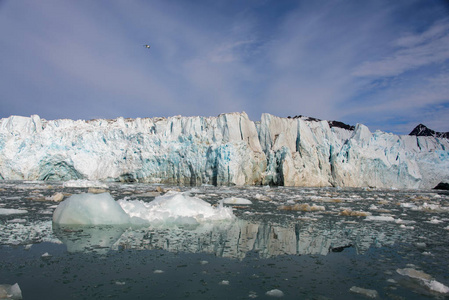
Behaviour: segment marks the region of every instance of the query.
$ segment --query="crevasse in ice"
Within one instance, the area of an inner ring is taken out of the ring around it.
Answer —
[[[429,188],[449,179],[449,140],[431,137],[402,136],[378,131],[372,133],[366,126],[358,124],[353,131],[331,126],[325,121],[318,122],[300,118],[282,118],[264,113],[259,122],[252,122],[245,113],[230,113],[212,117],[183,117],[132,119],[118,118],[114,120],[45,120],[36,115],[29,117],[12,116],[0,120],[0,179],[51,180],[72,180],[76,179],[156,182],[197,185],[202,184],[227,185],[270,184],[290,186],[327,186],[409,188]]]

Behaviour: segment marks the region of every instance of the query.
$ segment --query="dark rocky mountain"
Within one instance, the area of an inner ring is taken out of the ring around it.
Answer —
[[[330,127],[337,127],[353,131],[355,128],[355,126],[349,125],[339,121],[327,121]],[[293,117],[289,116],[287,117],[290,118],[294,118],[292,119],[300,118],[306,121],[318,122],[323,120],[320,119],[299,115]]]
[[[428,128],[428,127],[422,124],[420,124],[414,128],[409,134],[409,135],[422,136],[430,136],[440,138],[445,138],[449,139],[449,132],[437,132]]]
[[[449,183],[447,182],[441,182],[436,186],[435,185],[434,189],[445,190],[449,190]]]

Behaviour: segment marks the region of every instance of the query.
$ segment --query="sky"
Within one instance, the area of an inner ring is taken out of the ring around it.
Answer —
[[[28,116],[36,114],[46,119],[75,119],[189,116],[216,116],[222,113],[245,111],[253,121],[259,121],[263,112],[282,117],[301,115],[328,120],[337,120],[353,125],[360,123],[367,125],[371,131],[379,130],[407,135],[419,122],[436,131],[449,131],[449,1],[441,0],[296,0],[163,0],[159,1],[81,0],[0,0],[0,118],[16,115]]]

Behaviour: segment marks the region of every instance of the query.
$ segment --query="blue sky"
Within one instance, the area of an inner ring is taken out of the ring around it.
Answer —
[[[68,118],[80,119],[128,117],[165,117],[177,115],[192,116],[215,116],[221,113],[245,111],[256,122],[264,112],[283,117],[301,115],[330,120],[339,120],[350,124],[363,123],[371,129],[407,134],[420,122],[437,131],[449,131],[449,3],[442,0],[354,0],[336,1],[220,0],[208,1],[196,0],[128,1],[0,0],[0,117],[37,114],[46,119]],[[144,44],[151,44],[151,49],[145,49]]]

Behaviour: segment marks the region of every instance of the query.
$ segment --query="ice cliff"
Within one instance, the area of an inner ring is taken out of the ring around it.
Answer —
[[[76,179],[154,182],[197,185],[201,184],[234,185],[270,184],[292,186],[331,186],[407,188],[432,188],[440,182],[449,180],[449,140],[442,138],[404,135],[400,136],[379,131],[372,133],[366,126],[358,124],[354,130],[328,126],[330,122],[313,120],[306,118],[282,118],[267,114],[262,115],[260,122],[252,122],[245,113],[230,113],[212,117],[192,117],[148,118],[104,120],[45,120],[36,115],[29,117],[12,116],[0,120],[0,179],[11,180],[65,180]]]

